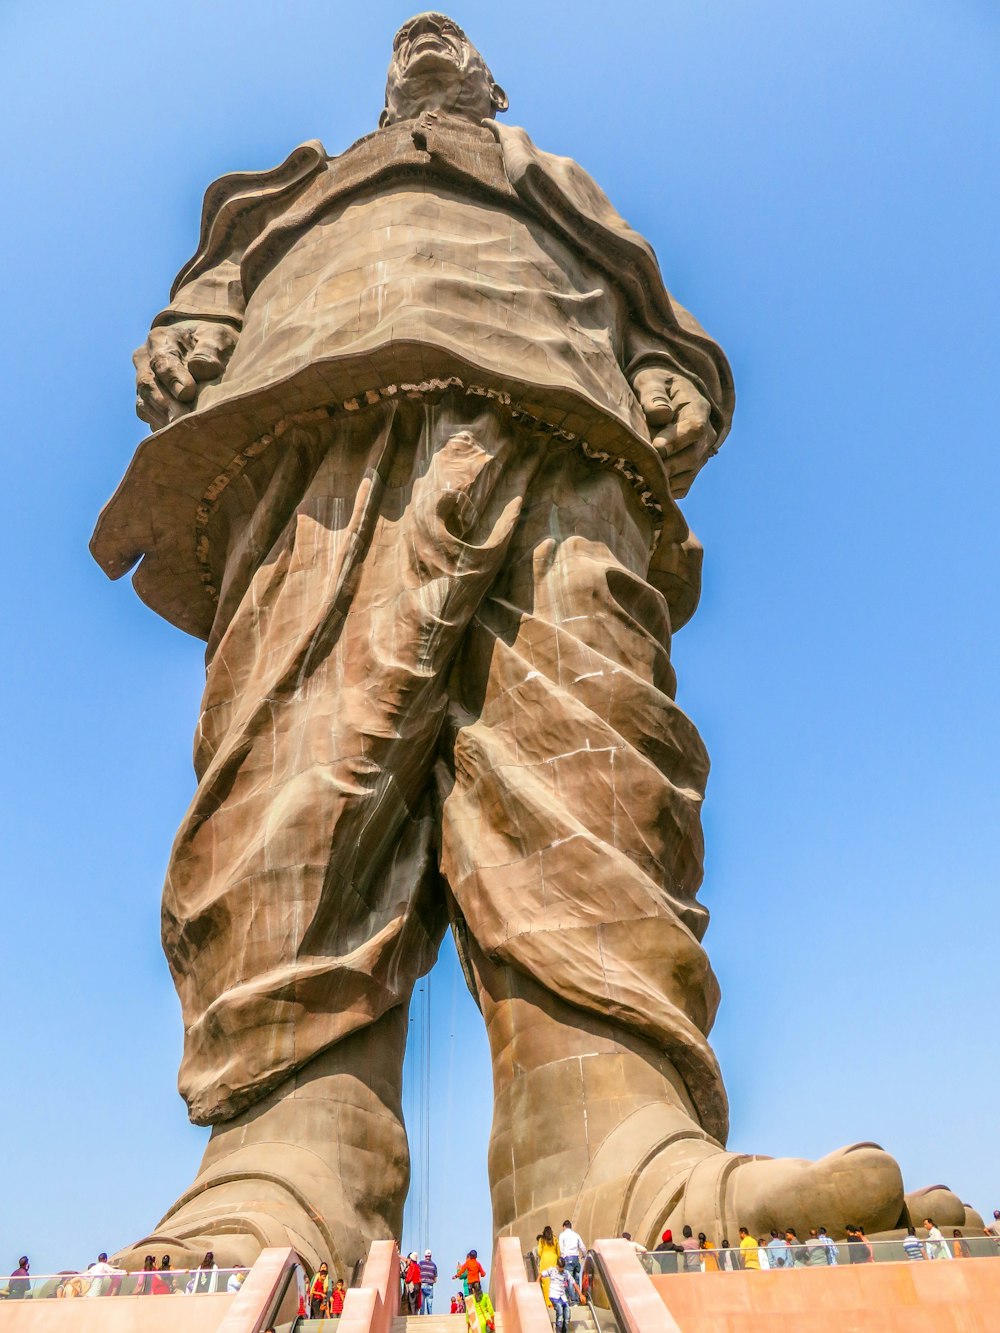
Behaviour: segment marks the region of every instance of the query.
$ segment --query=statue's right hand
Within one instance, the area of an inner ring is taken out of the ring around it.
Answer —
[[[221,376],[236,345],[238,331],[229,324],[210,320],[184,320],[152,329],[146,343],[132,355],[136,370],[136,414],[157,430],[194,408],[201,385]]]

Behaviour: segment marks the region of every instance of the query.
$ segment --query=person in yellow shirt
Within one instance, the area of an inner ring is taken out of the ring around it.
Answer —
[[[746,1227],[739,1227],[740,1238],[739,1249],[743,1268],[747,1270],[760,1270],[760,1260],[757,1242],[750,1234]]]
[[[558,1246],[551,1226],[546,1226],[538,1239],[537,1246],[538,1272],[543,1275],[548,1269],[556,1267],[559,1255]],[[547,1307],[551,1308],[551,1303],[549,1299],[549,1278],[541,1276],[540,1283]]]
[[[700,1257],[703,1271],[719,1271],[718,1257],[713,1253],[716,1248],[714,1244],[707,1240],[706,1233],[698,1233],[699,1248],[701,1252]]]

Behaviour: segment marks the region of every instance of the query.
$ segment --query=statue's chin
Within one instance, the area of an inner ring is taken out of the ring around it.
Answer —
[[[438,71],[446,71],[453,76],[459,68],[459,62],[454,54],[448,47],[429,47],[414,53],[408,60],[404,77],[408,82],[414,75],[424,78]]]

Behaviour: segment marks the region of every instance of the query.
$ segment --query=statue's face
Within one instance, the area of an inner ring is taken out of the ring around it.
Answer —
[[[494,80],[482,57],[457,24],[439,13],[424,13],[406,22],[396,34],[386,88],[386,105],[381,124],[414,118],[429,110],[462,116],[477,123],[507,108],[507,97]]]

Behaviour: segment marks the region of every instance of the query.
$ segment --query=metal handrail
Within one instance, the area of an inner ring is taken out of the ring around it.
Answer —
[[[599,1255],[591,1250],[586,1253],[581,1274],[581,1285],[586,1288],[588,1304],[598,1333],[617,1333],[628,1328],[628,1323],[619,1307],[613,1285],[608,1281]],[[597,1314],[598,1303],[594,1297],[599,1286],[611,1318],[603,1326]],[[589,1277],[589,1283],[583,1280]]]
[[[0,1300],[80,1298],[164,1294],[180,1295],[227,1294],[227,1284],[234,1274],[247,1274],[250,1270],[244,1267],[232,1268],[217,1267],[212,1269],[203,1268],[101,1272],[66,1270],[52,1274],[11,1274],[10,1278],[0,1279]],[[152,1282],[144,1280],[155,1278],[171,1287],[170,1292],[152,1292]],[[207,1279],[207,1290],[197,1290],[200,1279]],[[193,1280],[195,1284],[193,1291],[186,1290]],[[137,1287],[150,1288],[136,1291]]]
[[[927,1236],[897,1237],[886,1239],[850,1239],[831,1242],[832,1255],[816,1238],[802,1238],[773,1247],[767,1243],[742,1249],[734,1247],[675,1251],[649,1251],[639,1257],[647,1272],[658,1276],[709,1271],[747,1271],[746,1255],[754,1256],[757,1262],[748,1266],[751,1272],[757,1267],[766,1270],[818,1267],[850,1267],[860,1263],[885,1262],[911,1262],[973,1259],[1000,1256],[1000,1239],[991,1235],[942,1235],[940,1239]]]

